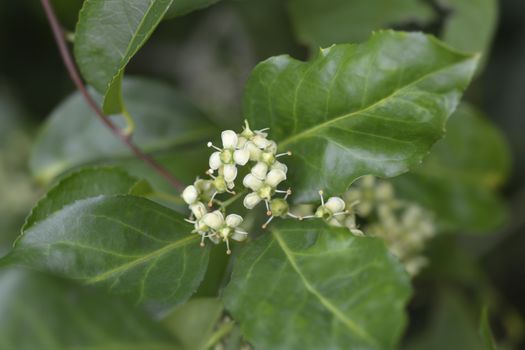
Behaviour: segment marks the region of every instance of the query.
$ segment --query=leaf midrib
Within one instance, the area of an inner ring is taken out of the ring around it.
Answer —
[[[318,291],[315,288],[308,280],[299,267],[293,255],[294,254],[285,243],[278,230],[273,230],[272,233],[275,239],[278,243],[295,272],[297,273],[307,290],[318,299],[323,306],[351,331],[370,344],[375,346],[378,345],[376,340],[367,332],[363,329],[355,322],[338,309],[335,305]]]
[[[424,80],[433,75],[441,72],[455,66],[476,58],[476,56],[468,56],[466,58],[445,66],[439,69],[429,72],[397,89],[388,95],[373,103],[365,107],[355,111],[338,116],[309,128],[306,129],[301,132],[279,141],[279,148],[282,149],[287,145],[294,142],[298,139],[302,138],[320,129],[328,127],[333,124],[345,119],[368,111],[390,99],[405,89],[414,85]]]
[[[99,275],[89,278],[85,281],[89,284],[100,282],[105,280],[109,278],[113,275],[120,272],[125,271],[143,263],[151,259],[157,258],[171,251],[187,244],[198,239],[197,235],[192,235],[185,238],[167,245],[157,250],[151,252],[137,259],[118,266]]]

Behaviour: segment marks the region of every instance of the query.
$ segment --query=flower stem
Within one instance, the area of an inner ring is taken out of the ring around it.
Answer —
[[[175,188],[180,191],[184,188],[183,184],[177,179],[165,168],[153,158],[145,153],[131,140],[131,136],[117,126],[104,114],[102,110],[86,89],[66,43],[65,34],[57,18],[53,8],[49,0],[40,0],[51,28],[54,38],[66,69],[71,79],[78,90],[82,95],[89,106],[96,114],[100,121],[118,138],[131,150],[136,157],[144,162],[167,181]]]

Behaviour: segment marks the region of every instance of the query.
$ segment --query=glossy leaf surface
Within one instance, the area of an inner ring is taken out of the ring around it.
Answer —
[[[156,304],[172,306],[187,300],[199,285],[206,270],[209,250],[199,247],[197,235],[191,235],[192,226],[185,222],[181,215],[148,200],[127,195],[101,196],[76,201],[30,226],[18,240],[10,254],[4,259],[4,263],[14,263],[58,274],[90,284],[106,285],[110,291],[129,296],[135,303],[150,302]]]
[[[102,167],[96,168],[85,168],[64,178],[45,195],[32,210],[24,225],[23,230],[27,229],[37,222],[45,219],[49,216],[66,206],[78,200],[104,195],[110,195],[134,193],[134,189],[141,185],[142,181],[117,168]]]
[[[117,157],[129,157],[131,153],[97,118],[78,93],[75,93],[55,109],[41,130],[34,145],[30,161],[30,168],[35,177],[42,182],[46,183],[67,170],[86,163],[100,161]],[[189,102],[175,89],[166,84],[146,79],[132,78],[124,81],[124,96],[129,102],[127,106],[136,123],[136,130],[132,139],[146,152],[165,150],[171,147],[207,139],[215,128],[203,113]],[[121,117],[114,117],[117,123],[122,122]]]
[[[129,61],[144,44],[162,19],[174,0],[91,0],[85,2],[80,12],[75,34],[74,54],[79,68],[88,84],[93,86],[103,97],[103,108],[106,113],[113,114],[122,112],[123,106],[121,86],[124,70]]]
[[[341,194],[357,177],[368,174],[387,178],[402,173],[419,164],[435,142],[442,137],[447,118],[454,110],[476,67],[477,57],[456,52],[434,38],[420,34],[387,31],[374,34],[367,42],[359,45],[337,45],[320,51],[318,56],[310,62],[301,62],[286,56],[274,57],[258,65],[252,73],[247,85],[244,107],[246,116],[254,128],[271,127],[271,137],[277,141],[281,150],[292,150],[294,154],[289,160],[291,182],[294,186],[296,201],[314,200],[320,188],[332,194]]]
[[[405,323],[404,306],[410,294],[409,280],[401,265],[388,253],[382,241],[370,237],[362,238],[354,237],[346,230],[326,226],[320,221],[306,222],[287,221],[271,227],[271,231],[246,247],[236,261],[231,281],[224,294],[225,306],[240,324],[245,337],[258,349],[381,349],[393,347],[400,335]]]
[[[3,269],[0,273],[0,349],[24,350],[67,350],[78,349],[163,350],[178,349],[176,340],[162,327],[144,314],[139,309],[135,309],[118,298],[110,297],[99,291],[83,288],[59,279],[42,274],[18,269]]]

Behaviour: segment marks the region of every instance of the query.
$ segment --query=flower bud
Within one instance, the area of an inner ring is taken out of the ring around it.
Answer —
[[[289,206],[285,199],[279,198],[275,198],[270,201],[270,210],[273,216],[280,217],[284,215],[285,217],[289,210]]]

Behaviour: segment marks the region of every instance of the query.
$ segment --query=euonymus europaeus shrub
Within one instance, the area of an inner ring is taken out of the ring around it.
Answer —
[[[364,39],[361,34],[410,17],[425,23],[431,14],[425,5],[409,1],[389,12],[393,18],[379,18],[346,34],[336,38],[321,29],[332,26],[321,13],[317,14],[313,2],[290,1],[290,11],[300,39],[314,47],[324,44],[306,62],[286,55],[271,57],[254,67],[244,87],[243,121],[234,130],[218,124],[171,86],[151,79],[124,76],[125,68],[163,18],[180,16],[216,1],[148,0],[117,1],[87,0],[81,10],[73,40],[75,61],[89,89],[73,94],[55,109],[36,140],[29,164],[34,177],[50,188],[29,214],[12,250],[1,261],[3,265],[20,265],[66,277],[87,286],[77,287],[80,298],[90,300],[89,286],[97,286],[116,295],[107,304],[108,319],[123,326],[104,343],[88,341],[84,345],[133,344],[142,349],[169,348],[209,349],[238,331],[236,348],[277,349],[389,349],[397,346],[407,322],[406,307],[411,295],[411,280],[429,264],[424,252],[426,243],[441,232],[462,229],[485,231],[500,225],[506,215],[493,189],[504,180],[507,168],[506,147],[500,136],[472,106],[460,101],[477,69],[480,55],[455,49],[434,36],[418,32],[379,30]],[[171,333],[135,315],[141,307],[174,325]],[[94,111],[83,101],[87,92],[102,109]],[[194,293],[217,296],[214,300],[190,299]],[[193,338],[185,327],[189,319],[196,320]],[[95,324],[92,332],[103,332],[104,324]],[[89,300],[79,312],[89,315]],[[119,303],[133,302],[135,309],[127,309]],[[158,174],[172,179],[170,187]],[[144,152],[154,155],[156,161],[144,156]],[[480,158],[469,150],[479,149]]]

